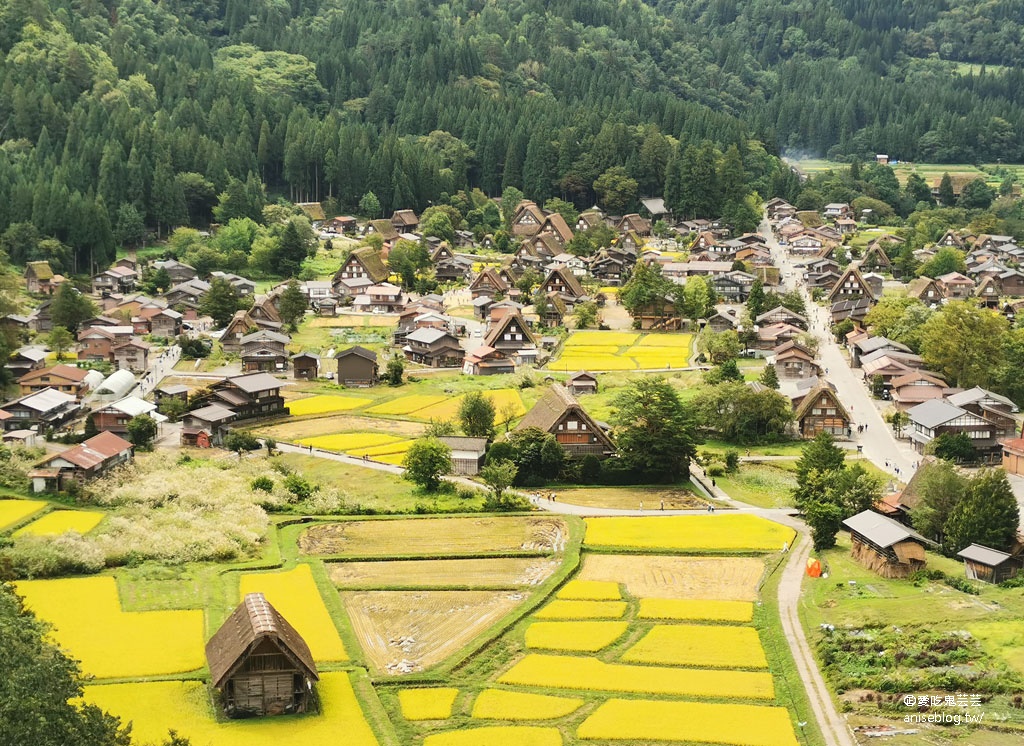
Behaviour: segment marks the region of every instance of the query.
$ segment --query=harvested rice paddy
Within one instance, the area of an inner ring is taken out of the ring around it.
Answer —
[[[346,672],[326,672],[321,673],[317,688],[321,701],[321,712],[317,714],[281,716],[251,719],[217,720],[211,708],[209,693],[204,683],[195,681],[170,681],[85,686],[84,699],[134,725],[132,735],[140,742],[164,743],[169,729],[173,729],[197,746],[306,746],[338,742],[339,734],[343,733],[345,746],[377,746],[378,741],[367,723]]]
[[[583,568],[578,577],[582,581],[622,582],[631,595],[646,599],[696,599],[711,601],[754,601],[757,597],[757,587],[764,569],[762,560],[751,557],[684,557],[661,555],[619,555],[589,554],[584,561]]]
[[[623,621],[575,621],[571,622],[535,622],[528,627],[525,634],[525,640],[527,648],[565,651],[588,652],[596,652],[603,649],[623,635],[628,627],[628,623]]]
[[[48,503],[41,501],[12,499],[8,500],[0,500],[0,531],[5,530],[21,522],[46,508]]]
[[[560,730],[552,728],[521,726],[490,726],[429,735],[424,741],[424,746],[561,746],[563,742]]]
[[[767,669],[768,664],[756,630],[750,627],[698,625],[659,625],[654,627],[621,657],[622,662],[719,668]]]
[[[556,595],[557,599],[578,600],[621,600],[618,582],[590,580],[572,580],[565,584]]]
[[[198,610],[170,611],[122,612],[115,579],[109,575],[85,578],[23,581],[16,584],[17,592],[24,596],[28,607],[54,627],[53,638],[72,657],[81,661],[83,673],[100,678],[109,678],[163,675],[193,671],[205,666],[203,612]]]
[[[105,514],[99,511],[82,511],[61,510],[48,513],[15,532],[14,536],[30,535],[43,536],[60,535],[69,532],[73,532],[83,535],[95,528],[102,520]]]
[[[745,746],[797,746],[789,713],[785,708],[749,705],[611,699],[603,704],[580,725],[577,735],[582,739],[615,740],[640,742],[657,741],[678,741],[721,744],[741,744]]]
[[[752,622],[753,604],[745,601],[723,601],[680,599],[645,598],[640,600],[638,618],[642,619],[687,621],[696,620],[742,623]]]
[[[560,600],[554,600],[536,613],[536,618],[541,619],[619,619],[625,614],[627,607],[626,602],[614,601]]]
[[[240,593],[243,598],[247,593],[258,592],[263,593],[267,599],[295,628],[306,641],[315,660],[320,661],[348,661],[348,655],[336,628],[328,612],[312,575],[309,565],[300,564],[290,571],[280,572],[243,574],[240,579]]]
[[[592,657],[565,656],[531,653],[527,655],[499,678],[498,683],[571,690],[640,693],[709,698],[772,699],[775,694],[770,673],[675,668],[641,665],[609,664]]]
[[[472,718],[514,721],[521,720],[548,720],[563,717],[570,714],[583,705],[585,701],[580,699],[538,694],[517,692],[498,689],[487,689],[478,695],[472,711]]]
[[[317,525],[306,530],[299,538],[299,548],[306,555],[332,555],[360,557],[419,556],[442,556],[515,552],[552,553],[563,549],[569,529],[559,517],[511,517],[482,517],[431,519],[349,521]]]
[[[323,414],[360,408],[372,403],[373,399],[328,395],[315,395],[315,396],[292,400],[287,403],[291,415],[296,416]]]
[[[403,717],[408,720],[431,720],[446,719],[451,716],[452,707],[459,690],[455,688],[420,688],[400,690],[398,695]]]
[[[540,557],[536,558],[500,558],[433,560],[410,560],[330,563],[327,567],[332,582],[339,588],[440,587],[516,588],[535,586],[547,579],[559,567],[555,559]]]
[[[585,544],[591,546],[618,547],[633,549],[730,552],[743,551],[777,551],[792,543],[795,533],[792,529],[756,516],[745,514],[731,514],[699,516],[660,516],[645,518],[622,517],[588,518]]]
[[[371,591],[367,592],[343,592],[341,596],[357,637],[369,662],[379,672],[391,675],[399,675],[420,671],[435,665],[458,651],[526,598],[525,594],[511,591],[500,592],[480,591]]]

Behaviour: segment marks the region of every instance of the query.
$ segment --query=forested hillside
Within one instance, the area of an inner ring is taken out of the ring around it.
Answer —
[[[722,160],[734,144],[742,160],[743,192],[794,197],[795,181],[773,154],[787,148],[837,156],[890,152],[894,157],[939,160],[1024,160],[1024,78],[1015,66],[1024,55],[1018,3],[1008,0],[980,4],[964,0],[840,0],[832,3],[717,0],[642,2],[635,0],[456,0],[442,3],[425,0],[164,0],[0,0],[0,230],[25,221],[62,242],[65,267],[79,271],[108,262],[118,240],[137,233],[140,222],[161,231],[172,225],[206,223],[225,190],[233,197],[217,219],[248,215],[263,199],[261,186],[295,200],[331,200],[340,209],[354,209],[363,194],[373,191],[385,212],[398,207],[420,208],[470,186],[494,196],[512,185],[539,202],[556,195],[585,207],[610,193],[626,201],[664,191],[682,214],[697,214],[727,198],[721,185],[705,182],[700,195],[685,194],[682,185],[711,178],[704,155]],[[998,65],[973,76],[956,62]]]

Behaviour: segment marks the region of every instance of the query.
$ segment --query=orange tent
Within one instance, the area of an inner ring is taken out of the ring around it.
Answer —
[[[819,559],[809,558],[807,562],[806,572],[809,577],[820,577],[822,573],[822,568]]]

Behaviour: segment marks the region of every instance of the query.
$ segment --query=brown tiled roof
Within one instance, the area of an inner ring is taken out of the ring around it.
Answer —
[[[90,469],[94,467],[132,447],[130,442],[110,432],[103,432],[59,454],[50,457],[41,463],[45,464],[59,458],[66,460],[82,469]]]
[[[335,358],[338,359],[351,355],[355,355],[366,359],[373,362],[377,362],[377,355],[376,353],[358,345],[356,345],[336,353]]]
[[[207,644],[205,650],[214,686],[220,688],[230,676],[244,661],[246,654],[254,650],[265,640],[271,640],[311,679],[318,680],[319,676],[309,648],[301,636],[260,593],[249,593]]]
[[[63,364],[53,366],[30,372],[19,379],[19,383],[28,383],[48,375],[57,376],[78,383],[82,382],[86,377],[89,371],[76,367]]]

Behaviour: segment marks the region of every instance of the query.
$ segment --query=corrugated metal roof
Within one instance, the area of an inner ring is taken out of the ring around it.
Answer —
[[[975,561],[988,566],[997,566],[1002,563],[1011,558],[1011,554],[977,544],[972,544],[959,552],[957,556],[967,560]]]
[[[862,535],[878,546],[885,548],[907,539],[913,539],[928,544],[934,544],[911,529],[895,521],[870,510],[866,510],[858,514],[844,520],[842,524],[852,531]]]

